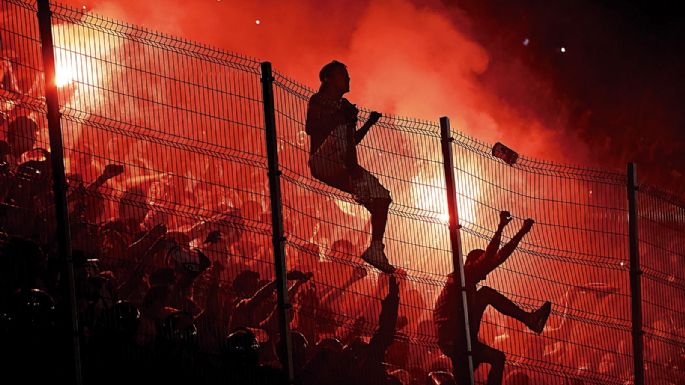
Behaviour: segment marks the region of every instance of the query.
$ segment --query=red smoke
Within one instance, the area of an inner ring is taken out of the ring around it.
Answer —
[[[348,64],[352,79],[352,90],[348,96],[353,102],[386,113],[435,121],[444,114],[452,118],[454,128],[487,142],[502,141],[525,155],[556,161],[586,163],[586,147],[564,125],[564,119],[559,119],[558,127],[545,126],[539,119],[513,107],[483,84],[479,76],[488,69],[490,58],[487,51],[469,35],[467,23],[450,9],[434,4],[429,7],[418,7],[408,0],[392,0],[381,2],[339,2],[303,1],[296,4],[274,1],[245,2],[230,0],[198,2],[121,0],[117,1],[95,1],[86,5],[89,11],[231,51],[270,61],[282,73],[313,88],[318,87],[318,70],[325,63],[335,58]],[[518,78],[523,95],[530,88],[531,101],[541,97],[535,93],[544,92],[535,76],[524,67],[512,66],[511,72],[500,75]],[[82,2],[69,1],[72,6],[82,6]]]

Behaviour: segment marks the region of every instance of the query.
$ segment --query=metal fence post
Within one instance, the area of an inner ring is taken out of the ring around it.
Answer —
[[[63,263],[62,277],[65,281],[65,295],[68,299],[74,369],[74,384],[82,384],[79,328],[71,244],[70,226],[67,199],[67,188],[64,165],[64,158],[57,87],[54,80],[56,74],[50,5],[48,0],[38,0],[37,14],[42,48],[42,56],[45,81],[45,92],[52,172],[54,198],[56,214],[56,227],[59,255]]]
[[[628,163],[627,170],[627,187],[629,219],[630,273],[631,302],[632,324],[633,363],[634,367],[634,381],[635,385],[645,385],[644,372],[642,314],[641,279],[642,272],[640,267],[639,244],[637,205],[637,191],[638,187],[636,163]]]
[[[272,237],[274,256],[274,263],[277,285],[279,320],[281,339],[280,349],[285,349],[280,356],[287,362],[281,362],[285,369],[289,383],[294,383],[294,373],[292,359],[292,343],[290,331],[290,317],[291,305],[288,298],[288,291],[286,275],[285,246],[285,241],[283,224],[280,182],[280,172],[278,163],[277,140],[275,121],[275,112],[272,69],[270,62],[261,62],[261,80],[262,84],[264,116],[267,156],[272,225]]]
[[[450,240],[452,249],[453,271],[453,276],[462,294],[458,298],[459,305],[463,308],[464,319],[463,319],[467,345],[463,347],[466,351],[463,356],[468,357],[469,373],[468,383],[474,385],[474,370],[472,352],[472,347],[465,281],[465,277],[462,260],[463,258],[461,242],[458,209],[456,198],[456,191],[452,147],[452,142],[450,122],[448,117],[440,117],[441,141],[448,207],[449,213],[449,222]],[[466,379],[455,378],[458,384],[463,384]]]

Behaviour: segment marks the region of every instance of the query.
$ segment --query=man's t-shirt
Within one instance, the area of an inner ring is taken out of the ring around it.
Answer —
[[[464,315],[463,308],[459,306],[459,298],[462,294],[454,275],[456,273],[450,273],[448,278],[436,302],[433,315],[434,322],[436,326],[438,339],[440,344],[466,343],[466,336],[463,319]],[[476,261],[478,262],[464,265],[464,269],[466,284],[467,302],[470,308],[474,303],[476,292],[476,282],[475,277],[479,277],[483,276],[487,267],[483,260]],[[471,317],[470,321],[470,331],[472,342],[477,337],[478,325],[474,323],[479,321]]]
[[[320,93],[315,93],[310,99],[308,105],[307,118],[305,128],[307,134],[310,135],[310,153],[315,154],[333,131],[341,125],[345,125],[344,138],[340,138],[343,142],[348,144],[346,160],[349,164],[357,164],[356,147],[354,141],[357,120],[354,106],[344,98],[337,100],[332,99]]]

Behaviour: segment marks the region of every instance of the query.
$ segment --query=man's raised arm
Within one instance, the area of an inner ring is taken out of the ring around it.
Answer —
[[[369,343],[369,358],[376,360],[379,364],[383,361],[387,349],[392,343],[394,339],[398,316],[399,300],[399,286],[395,277],[390,275],[389,284],[389,290],[387,295],[382,302],[382,307],[379,319],[379,325]]]
[[[380,118],[383,115],[373,110],[370,114],[368,119],[360,129],[355,132],[355,144],[359,144],[363,139],[369,131],[372,126],[377,123]]]
[[[519,243],[522,239],[531,229],[534,223],[533,219],[527,218],[521,228],[513,238],[506,244],[502,248],[497,254],[496,261],[496,266],[498,266],[506,261],[518,246]]]
[[[509,223],[511,219],[511,214],[507,211],[500,211],[500,220],[496,231],[486,249],[485,254],[483,258],[484,261],[492,261],[496,258],[501,243],[501,239],[503,228]]]

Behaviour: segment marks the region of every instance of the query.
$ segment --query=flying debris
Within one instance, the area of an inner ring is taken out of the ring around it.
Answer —
[[[499,142],[497,142],[492,149],[492,155],[503,160],[507,164],[511,165],[515,164],[519,157],[518,153]]]

